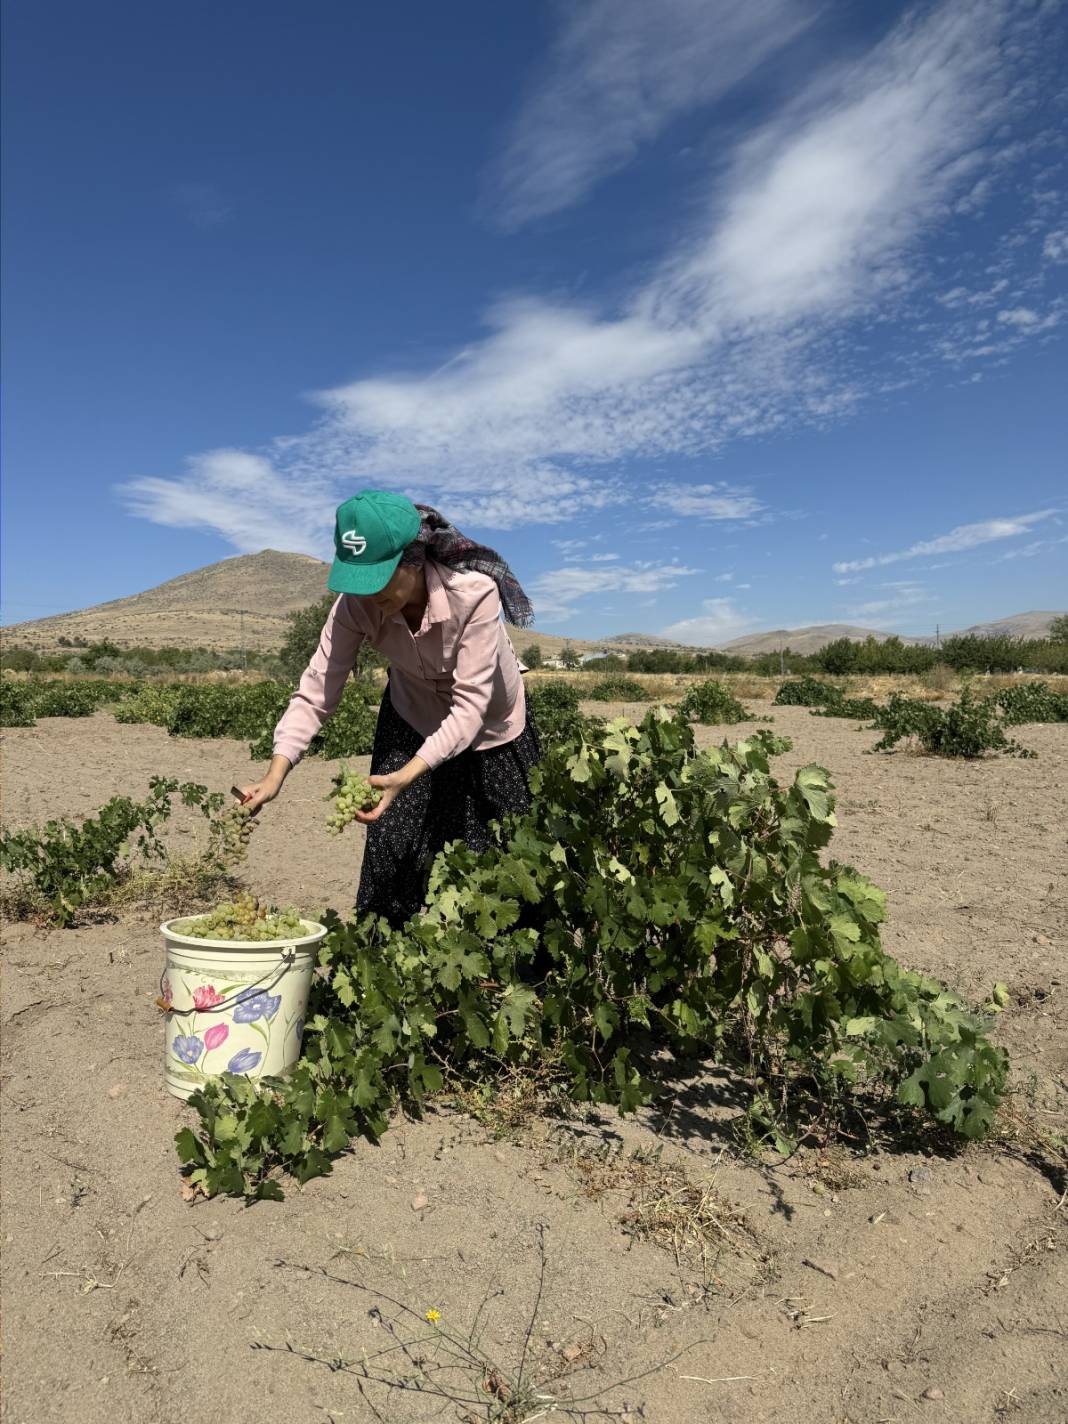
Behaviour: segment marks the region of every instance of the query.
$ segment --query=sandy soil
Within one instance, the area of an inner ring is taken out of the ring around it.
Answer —
[[[714,1072],[677,1078],[670,1108],[629,1121],[580,1115],[533,1140],[494,1139],[478,1121],[450,1112],[395,1126],[379,1148],[358,1142],[329,1177],[249,1210],[230,1200],[186,1206],[180,1194],[171,1136],[192,1115],[161,1088],[162,1025],[153,1006],[161,946],[153,921],[131,914],[118,922],[44,934],[25,925],[6,926],[3,1004],[3,1264],[6,1420],[186,1424],[270,1416],[295,1421],[417,1421],[463,1417],[440,1398],[361,1393],[353,1376],[303,1358],[352,1359],[391,1343],[382,1291],[464,1333],[487,1295],[485,1352],[514,1371],[532,1318],[528,1368],[557,1395],[589,1396],[635,1420],[861,1424],[912,1419],[1062,1421],[1068,1418],[1068,1210],[1063,1177],[1018,1152],[982,1147],[939,1158],[889,1150],[853,1159],[807,1151],[776,1167],[733,1155],[716,1129],[738,1090]],[[1068,1120],[1068,855],[1068,727],[1025,727],[1019,734],[1041,757],[967,764],[864,755],[875,736],[792,708],[775,709],[775,728],[796,738],[781,772],[814,759],[832,768],[840,792],[836,857],[856,864],[891,893],[887,946],[901,958],[981,996],[996,978],[1009,981],[1014,1001],[998,1025],[1043,1122],[1063,1131]],[[153,727],[121,727],[104,713],[83,723],[58,719],[3,733],[6,824],[88,812],[114,793],[141,794],[156,771],[225,787],[250,775],[243,744],[175,741]],[[739,1246],[704,1264],[637,1237],[627,1190],[592,1191],[581,1153],[604,1144],[661,1151],[700,1181],[714,1181]],[[256,891],[314,909],[351,906],[360,851],[319,830],[331,767],[310,762],[300,769],[253,841],[249,878]],[[546,1262],[544,1295],[535,1311],[542,1227]],[[612,1386],[683,1351],[681,1358],[628,1385]],[[462,1377],[478,1393],[484,1371]]]

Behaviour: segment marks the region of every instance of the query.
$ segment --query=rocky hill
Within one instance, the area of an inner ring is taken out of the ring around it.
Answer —
[[[241,646],[266,651],[279,647],[285,635],[287,613],[316,601],[326,593],[327,564],[306,555],[269,550],[230,558],[180,576],[144,592],[74,612],[8,626],[3,635],[8,646],[33,646],[47,651],[57,647],[59,639],[109,640],[122,647],[165,646],[228,649]]]
[[[812,654],[827,644],[841,638],[859,641],[872,637],[879,641],[886,639],[890,634],[876,630],[844,624],[831,624],[789,629],[778,629],[766,632],[742,636],[720,646],[722,651],[752,656],[788,648],[797,653]],[[921,640],[903,636],[904,643],[914,643]]]
[[[267,550],[258,553],[233,557],[180,576],[144,592],[78,611],[11,625],[3,631],[7,647],[26,646],[49,652],[59,646],[59,639],[109,640],[123,647],[203,647],[220,650],[242,647],[266,652],[278,648],[286,635],[288,613],[319,600],[325,593],[329,565],[307,555]],[[787,647],[796,652],[812,653],[837,638],[884,640],[890,634],[853,625],[830,624],[749,634],[722,645],[724,651],[753,656]],[[544,658],[554,658],[568,642],[578,653],[630,651],[663,648],[699,650],[653,634],[627,632],[593,640],[537,631],[508,628],[517,651],[537,644]],[[968,635],[1046,636],[1055,612],[1027,612],[961,630]],[[905,643],[933,643],[930,637],[903,637]]]
[[[278,648],[286,635],[288,613],[316,601],[325,595],[329,564],[305,555],[268,550],[259,553],[234,557],[185,574],[138,594],[77,611],[5,627],[4,644],[53,651],[61,639],[109,640],[121,647],[203,647],[223,651],[242,646],[266,652]],[[623,648],[615,640],[594,641],[513,628],[508,631],[517,649],[538,645],[544,658],[554,658],[569,641],[578,653]]]
[[[1053,611],[1030,611],[987,623],[978,624],[958,631],[954,636],[1006,636],[1014,638],[1034,639],[1048,636],[1052,620],[1064,614]]]

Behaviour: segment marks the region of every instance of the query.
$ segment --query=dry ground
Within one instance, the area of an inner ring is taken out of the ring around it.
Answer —
[[[3,1283],[7,1354],[3,1417],[12,1424],[78,1420],[88,1424],[223,1424],[267,1415],[295,1422],[460,1418],[441,1398],[360,1393],[354,1377],[284,1350],[351,1359],[390,1343],[385,1323],[396,1311],[361,1288],[379,1288],[461,1330],[490,1293],[484,1348],[510,1367],[518,1361],[536,1295],[539,1227],[545,1227],[546,1282],[529,1349],[536,1375],[565,1374],[554,1393],[592,1396],[655,1424],[745,1420],[795,1424],[1015,1420],[1051,1424],[1068,1419],[1068,1209],[1057,1169],[1003,1145],[930,1158],[891,1148],[852,1160],[843,1149],[761,1166],[729,1149],[719,1127],[737,1102],[737,1087],[712,1071],[676,1079],[668,1106],[628,1122],[584,1116],[531,1137],[500,1138],[459,1112],[396,1125],[378,1148],[359,1142],[328,1177],[250,1210],[228,1199],[188,1207],[181,1199],[171,1136],[192,1115],[161,1088],[162,1029],[153,1002],[160,965],[160,936],[148,916],[126,915],[117,923],[49,933],[9,924],[3,963]],[[875,735],[789,707],[775,710],[775,729],[796,738],[782,773],[813,759],[831,767],[841,795],[834,851],[890,891],[889,950],[981,997],[996,978],[1009,981],[1014,1000],[997,1027],[1040,1122],[1064,1132],[1068,1099],[1068,856],[1068,727],[1024,727],[1019,734],[1040,759],[969,764],[864,755]],[[88,721],[49,720],[3,733],[6,823],[90,812],[113,793],[140,794],[157,771],[226,786],[251,772],[242,743],[172,740],[154,727],[122,727],[104,713]],[[311,909],[351,905],[360,847],[320,830],[329,765],[306,763],[253,838],[249,877],[255,891]],[[604,1144],[662,1152],[699,1182],[714,1177],[724,1219],[739,1245],[702,1262],[640,1237],[627,1184],[590,1154]],[[686,1349],[674,1363],[619,1389],[609,1387]]]

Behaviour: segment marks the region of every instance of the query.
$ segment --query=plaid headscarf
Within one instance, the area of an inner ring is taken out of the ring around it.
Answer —
[[[421,529],[413,542],[405,551],[400,562],[421,567],[427,556],[450,568],[462,571],[476,571],[492,577],[497,583],[505,619],[512,626],[527,627],[534,622],[534,610],[527,596],[507,563],[497,552],[466,537],[434,508],[419,503],[415,505],[421,516]]]

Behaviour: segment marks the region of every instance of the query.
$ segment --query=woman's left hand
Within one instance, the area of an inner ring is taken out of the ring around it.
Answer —
[[[355,819],[364,824],[373,823],[381,817],[398,794],[421,775],[429,771],[427,764],[420,757],[413,757],[406,766],[395,772],[381,776],[372,775],[368,777],[369,785],[382,790],[382,796],[377,806],[370,812],[356,811]]]

